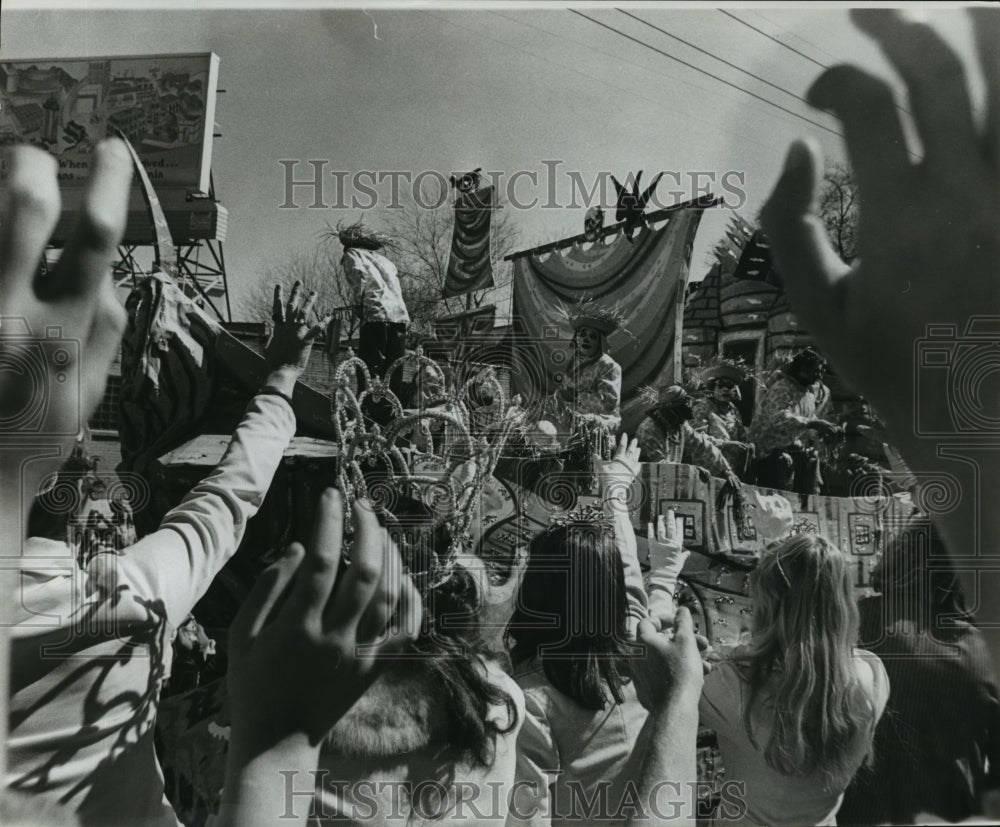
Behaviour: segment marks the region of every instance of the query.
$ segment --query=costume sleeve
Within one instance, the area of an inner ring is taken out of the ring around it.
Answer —
[[[720,446],[739,438],[732,434],[723,419],[710,405],[706,400],[702,400],[694,407],[694,415],[691,421],[691,425],[696,432],[703,433],[714,443]]]
[[[760,405],[760,409],[755,417],[752,430],[755,442],[760,450],[765,452],[795,443],[807,426],[810,419],[793,411],[798,401],[796,393],[786,382],[779,380],[766,391]]]
[[[366,273],[361,254],[356,249],[348,249],[345,253],[345,259],[344,272],[351,291],[351,302],[356,306],[362,305],[364,301]]]
[[[831,393],[828,387],[820,381],[817,396],[815,417],[821,419],[825,418],[830,411],[831,403]]]
[[[703,433],[694,431],[686,421],[683,426],[685,431],[684,440],[684,453],[683,462],[705,468],[716,477],[724,477],[732,473],[731,467],[715,443]]]
[[[551,825],[550,802],[550,781],[561,768],[560,756],[542,703],[529,691],[525,696],[525,710],[524,721],[517,739],[515,779],[507,821],[508,825],[532,825],[536,827]]]
[[[223,566],[235,552],[243,537],[247,522],[259,509],[285,451],[295,431],[295,416],[289,404],[278,396],[260,395],[253,398],[220,463],[208,477],[193,488],[180,504],[168,513],[157,530],[126,550],[120,560],[120,575],[128,581],[137,594],[163,603],[168,621],[175,627],[182,623]]]
[[[384,304],[383,295],[384,289],[380,281],[370,275],[366,274],[364,281],[364,286],[362,300],[366,320],[373,321],[382,321],[384,314]]]
[[[645,462],[659,462],[666,461],[667,457],[664,438],[656,424],[651,418],[647,417],[640,423],[635,434],[640,450],[640,461]]]
[[[730,438],[735,441],[742,442],[748,442],[748,429],[741,416],[742,415],[738,415],[733,427],[730,430]]]
[[[587,385],[578,392],[576,403],[580,413],[590,413],[618,418],[620,410],[621,382],[622,374],[620,365],[612,360],[599,362],[595,376]]]
[[[702,432],[708,432],[713,411],[711,406],[707,399],[701,398],[694,404],[691,422],[692,427],[697,431]]]

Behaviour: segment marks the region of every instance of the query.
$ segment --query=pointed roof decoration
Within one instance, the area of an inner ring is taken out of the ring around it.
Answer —
[[[750,280],[763,282],[775,286],[781,286],[781,280],[775,268],[771,254],[771,248],[769,240],[762,230],[756,230],[743,249],[733,277],[737,280]]]

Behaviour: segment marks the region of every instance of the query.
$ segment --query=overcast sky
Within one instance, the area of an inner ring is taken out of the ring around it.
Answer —
[[[671,172],[657,190],[664,203],[696,186],[692,172],[733,204],[745,192],[741,213],[753,219],[776,177],[789,141],[800,135],[814,135],[832,161],[843,157],[837,123],[799,100],[824,66],[849,60],[888,76],[889,70],[874,45],[850,25],[845,8],[728,8],[742,23],[715,9],[626,7],[627,12],[663,30],[659,31],[612,8],[579,7],[595,23],[561,7],[391,10],[374,4],[362,9],[212,9],[207,1],[190,8],[170,8],[56,9],[3,0],[0,58],[10,59],[214,51],[221,57],[220,86],[213,165],[217,194],[231,217],[225,251],[234,306],[267,263],[277,262],[295,248],[314,244],[326,223],[360,216],[361,210],[309,209],[309,193],[298,191],[299,209],[283,209],[285,169],[279,160],[299,159],[298,177],[310,175],[306,160],[327,160],[326,170],[354,174],[361,170],[446,173],[478,167],[503,173],[505,188],[517,171],[515,220],[530,244],[582,230],[585,205],[568,206],[573,171],[589,186],[602,173]],[[727,221],[728,210],[715,210],[703,220],[692,264],[695,279],[707,271],[707,252]],[[971,64],[971,39],[965,15],[952,9],[929,13]],[[551,185],[562,208],[545,208]],[[324,194],[328,203],[337,201],[333,176]],[[384,205],[392,194],[387,180],[378,190]],[[781,111],[758,98],[765,98],[796,114]],[[628,39],[627,34],[678,60]],[[750,25],[778,39],[784,46],[751,29]]]

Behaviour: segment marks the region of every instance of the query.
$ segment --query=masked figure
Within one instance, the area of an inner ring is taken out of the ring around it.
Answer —
[[[751,435],[759,458],[756,467],[758,485],[779,488],[809,495],[819,493],[821,483],[818,453],[812,446],[817,437],[831,439],[843,432],[839,426],[823,418],[830,405],[830,391],[821,380],[825,367],[823,358],[813,348],[805,348],[797,354],[765,392],[751,427]]]
[[[616,432],[621,424],[620,405],[622,374],[621,366],[607,352],[607,336],[618,327],[617,321],[610,315],[598,312],[582,312],[572,318],[574,353],[566,374],[557,391],[557,400],[562,403],[564,413],[563,420],[574,433],[582,428],[597,427],[611,433]]]
[[[740,384],[746,380],[746,372],[736,365],[720,365],[707,370],[703,376],[707,393],[693,405],[692,428],[705,434],[721,451],[733,468],[741,474],[748,469],[754,453],[753,447],[748,441],[748,432],[736,403],[741,399]]]
[[[739,488],[739,480],[717,445],[703,433],[695,430],[690,423],[693,413],[690,395],[680,385],[670,385],[658,391],[646,416],[637,429],[636,436],[641,451],[640,458],[642,462],[670,462],[699,466],[714,476],[724,479]]]

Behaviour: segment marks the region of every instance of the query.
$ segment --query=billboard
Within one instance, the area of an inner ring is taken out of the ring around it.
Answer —
[[[87,179],[93,144],[121,130],[135,147],[158,193],[170,190],[198,193],[208,193],[218,76],[219,58],[212,53],[141,56],[0,61],[0,143],[27,142],[44,148],[58,158],[60,185],[64,193],[79,190]]]

